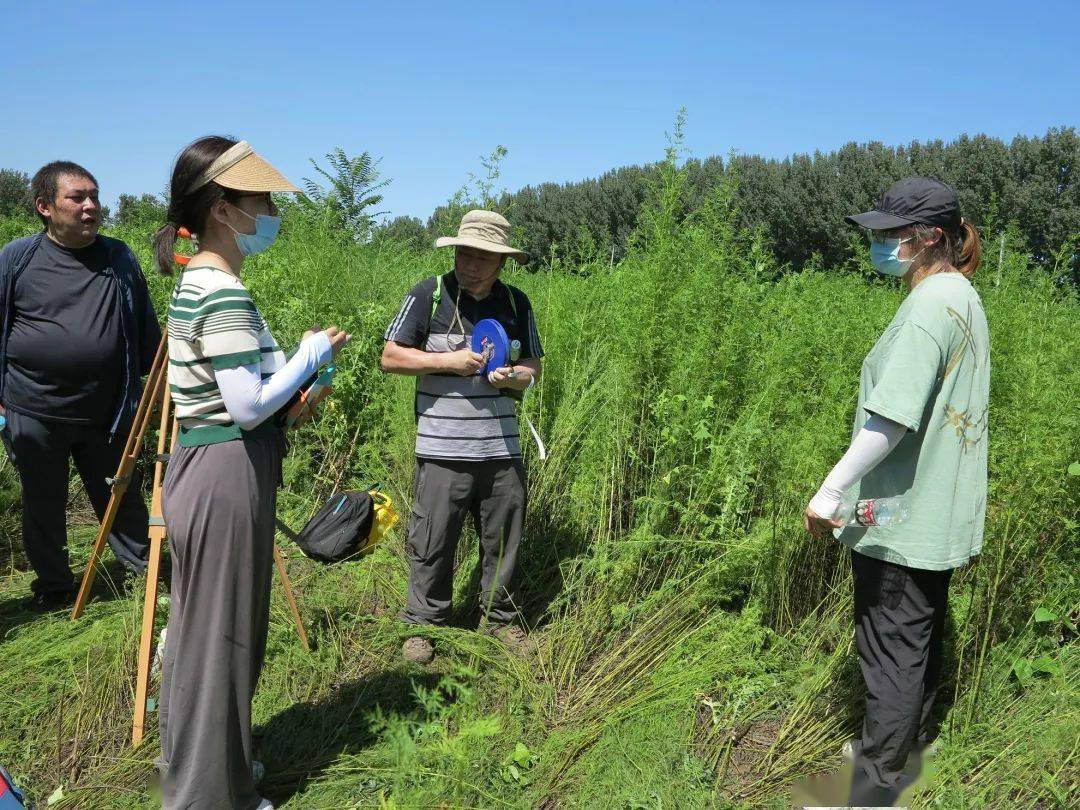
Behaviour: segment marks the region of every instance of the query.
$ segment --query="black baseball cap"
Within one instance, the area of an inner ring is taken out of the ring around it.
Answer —
[[[845,221],[854,225],[874,230],[888,230],[914,224],[923,224],[941,227],[948,230],[956,230],[961,226],[962,219],[955,190],[950,186],[932,178],[915,176],[903,179],[893,184],[871,211],[860,214],[845,217]]]

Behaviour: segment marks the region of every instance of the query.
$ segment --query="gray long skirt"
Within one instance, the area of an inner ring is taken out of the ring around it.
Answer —
[[[281,432],[275,429],[212,445],[174,449],[163,484],[163,509],[172,555],[172,579],[168,628],[162,673],[159,725],[162,749],[162,789],[164,810],[206,809],[254,810],[260,802],[251,774],[251,702],[263,662],[267,633],[277,490],[285,444]]]

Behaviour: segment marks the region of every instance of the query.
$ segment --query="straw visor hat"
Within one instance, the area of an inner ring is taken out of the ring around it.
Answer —
[[[277,170],[257,154],[253,150],[247,141],[239,141],[219,156],[213,162],[188,189],[188,193],[192,193],[212,181],[223,187],[244,192],[299,192],[300,190],[292,184]]]
[[[461,221],[457,236],[453,237],[438,237],[435,242],[436,247],[455,246],[460,245],[494,253],[509,255],[522,264],[528,263],[529,258],[528,254],[509,245],[510,223],[498,213],[482,210],[472,210],[465,214]]]

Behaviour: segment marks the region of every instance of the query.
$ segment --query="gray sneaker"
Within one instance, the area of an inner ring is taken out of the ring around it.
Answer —
[[[426,639],[419,637],[410,637],[404,643],[402,647],[402,652],[403,658],[407,661],[425,666],[431,663],[435,656],[435,652],[433,644]]]

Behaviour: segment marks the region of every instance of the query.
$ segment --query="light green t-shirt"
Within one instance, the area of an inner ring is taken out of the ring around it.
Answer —
[[[836,533],[841,542],[864,555],[920,569],[947,570],[964,564],[981,551],[987,492],[988,411],[990,368],[988,327],[979,296],[966,278],[956,272],[931,275],[916,286],[863,362],[854,432],[858,432],[872,412],[909,428],[895,449],[844,496],[846,500],[904,496],[911,513],[907,521],[888,527],[846,527]]]

